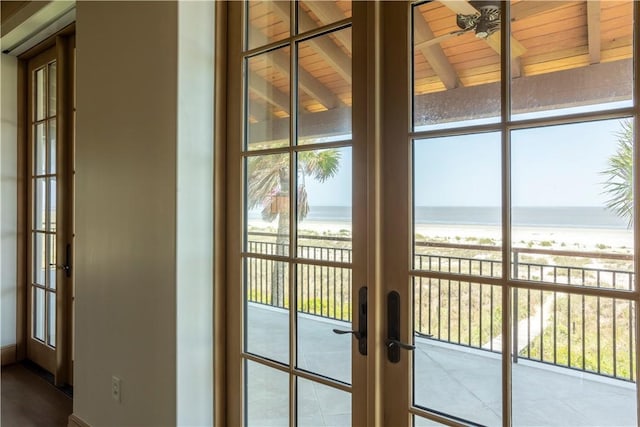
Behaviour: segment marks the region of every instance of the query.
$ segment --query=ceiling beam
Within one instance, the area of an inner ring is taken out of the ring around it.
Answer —
[[[444,85],[448,89],[453,89],[462,85],[455,70],[449,61],[440,45],[436,44],[428,46],[421,46],[420,43],[433,39],[434,35],[428,24],[420,12],[417,9],[414,18],[414,34],[416,47],[422,54],[429,63]]]
[[[320,36],[303,42],[308,43],[316,52],[322,56],[325,60],[347,83],[351,84],[352,80],[352,67],[351,58],[344,53],[328,36]],[[303,28],[315,28],[317,25],[309,15],[301,9],[298,18],[298,24]],[[283,4],[276,1],[274,9],[277,14],[285,23],[289,23],[289,9],[288,4]],[[338,32],[331,33],[336,37]]]
[[[289,95],[275,87],[269,82],[254,72],[249,71],[248,86],[249,90],[270,104],[284,111],[289,115]]]
[[[589,56],[590,64],[596,64],[600,62],[601,58],[601,29],[600,25],[601,21],[601,6],[599,1],[587,1],[587,13],[588,35]]]
[[[326,25],[346,19],[342,11],[334,2],[324,1],[305,1],[304,3],[317,17],[320,21],[322,25]],[[350,32],[346,31],[343,31],[334,33],[335,36],[350,54],[352,50],[352,37]]]
[[[522,63],[521,58],[517,57],[511,60],[511,78],[514,79],[521,77],[523,68],[522,67]]]

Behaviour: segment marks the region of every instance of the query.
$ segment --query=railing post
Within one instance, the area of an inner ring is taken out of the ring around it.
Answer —
[[[513,288],[512,326],[513,330],[512,343],[512,362],[515,364],[518,360],[518,325],[519,321],[518,314],[518,288]],[[517,279],[519,272],[518,250],[512,250],[513,254],[513,278]]]

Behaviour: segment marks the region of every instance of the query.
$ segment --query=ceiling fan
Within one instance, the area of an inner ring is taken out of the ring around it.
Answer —
[[[440,0],[438,1],[456,14],[456,24],[460,29],[443,35],[425,40],[416,40],[416,48],[422,49],[438,44],[446,40],[468,33],[474,32],[477,38],[484,40],[495,52],[500,52],[500,30],[501,26],[500,1],[490,0]],[[564,0],[553,0],[535,1],[523,0],[510,5],[511,21],[517,21],[567,5],[572,2]],[[512,58],[518,57],[526,52],[526,48],[512,36],[511,41]]]
[[[471,31],[473,30],[477,38],[485,39],[490,35],[494,33],[500,29],[500,6],[498,2],[482,1],[471,1],[468,3],[479,12],[470,14],[456,14],[456,23],[462,33]]]
[[[467,33],[473,31],[478,39],[486,40],[493,34],[497,33],[500,29],[501,24],[500,1],[471,1],[441,1],[444,5],[448,7],[456,13],[456,24],[461,29],[418,43],[417,48],[425,47],[438,44],[444,41]]]

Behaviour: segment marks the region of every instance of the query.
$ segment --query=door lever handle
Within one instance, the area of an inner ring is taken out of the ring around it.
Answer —
[[[362,337],[361,333],[358,331],[343,330],[337,329],[333,329],[333,332],[337,334],[353,334],[356,339],[361,339]]]
[[[54,267],[58,270],[63,270],[65,273],[66,277],[71,277],[71,267],[70,263],[71,259],[71,248],[70,244],[67,244],[65,249],[66,255],[65,253],[66,258],[65,263],[60,265],[59,265],[55,263],[50,263],[49,265],[50,267]]]
[[[399,363],[402,349],[410,351],[415,349],[414,345],[403,343],[400,338],[401,334],[401,328],[400,324],[401,316],[400,294],[396,291],[391,291],[387,297],[387,339],[385,343],[387,347],[387,356],[390,363]]]
[[[406,350],[410,351],[415,349],[415,346],[413,345],[402,343],[401,341],[393,339],[387,339],[386,342],[387,347],[390,348],[396,346]]]
[[[50,263],[49,266],[51,267],[55,267],[56,270],[64,270],[65,272],[70,270],[70,266],[68,265],[59,265],[54,263]]]
[[[358,295],[358,330],[349,330],[333,329],[334,333],[342,335],[347,334],[352,334],[358,341],[358,350],[361,355],[367,355],[367,287],[360,287]]]

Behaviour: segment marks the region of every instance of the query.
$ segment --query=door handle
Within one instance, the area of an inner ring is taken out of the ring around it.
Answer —
[[[367,355],[367,287],[360,287],[358,294],[358,330],[347,330],[333,329],[333,332],[337,334],[352,334],[358,341],[358,350],[361,355]]]
[[[71,255],[71,245],[67,243],[65,250],[65,263],[60,265],[54,263],[50,263],[49,265],[50,267],[54,267],[54,265],[57,270],[63,270],[65,273],[66,277],[71,277],[71,267],[70,263]]]
[[[387,318],[388,324],[386,346],[387,344],[387,354],[388,360],[392,363],[398,363],[400,360],[400,350],[402,349],[410,351],[415,349],[414,345],[403,343],[400,339],[400,321],[401,317],[400,308],[400,296],[397,291],[393,291],[388,294],[387,301]]]

